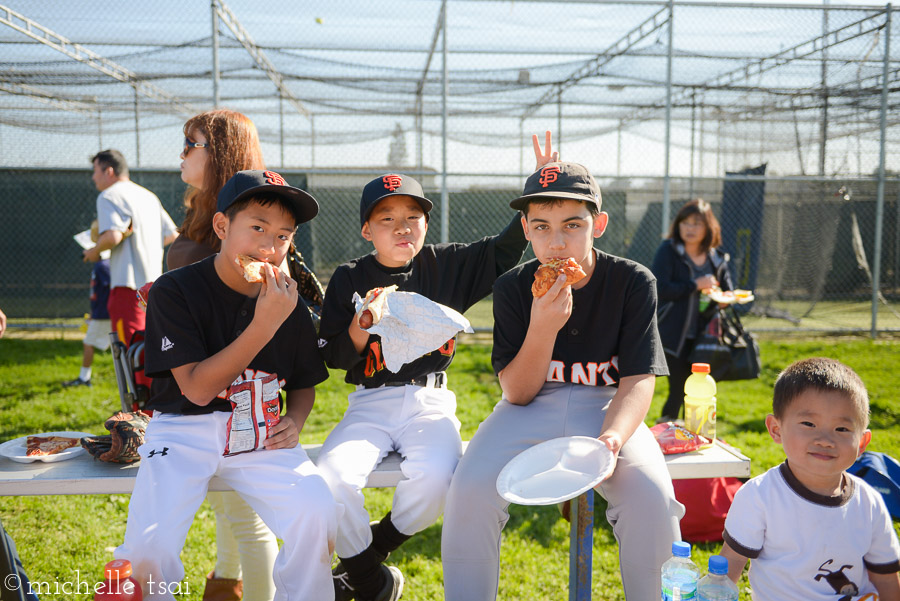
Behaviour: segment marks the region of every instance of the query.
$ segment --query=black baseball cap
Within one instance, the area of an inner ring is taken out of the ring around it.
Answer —
[[[360,226],[364,225],[375,206],[378,202],[389,196],[404,195],[414,198],[421,206],[427,218],[433,207],[433,203],[425,197],[421,184],[413,178],[405,175],[395,174],[386,174],[372,180],[364,187],[360,203]]]
[[[289,186],[283,176],[273,171],[267,170],[245,170],[237,173],[228,180],[219,192],[217,200],[217,212],[223,212],[235,203],[250,196],[260,194],[275,195],[286,201],[292,208],[298,224],[308,222],[317,215],[319,208],[318,203],[312,195],[298,188]]]
[[[510,202],[510,206],[514,209],[524,211],[529,202],[537,200],[570,199],[595,204],[598,210],[601,208],[601,191],[590,172],[583,165],[567,162],[553,162],[546,165],[528,177],[525,184],[522,196]]]

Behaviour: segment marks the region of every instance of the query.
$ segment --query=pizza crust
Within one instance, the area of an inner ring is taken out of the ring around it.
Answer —
[[[251,283],[260,283],[264,281],[263,271],[266,263],[255,259],[246,255],[239,254],[235,259],[235,263],[241,267],[245,280]]]
[[[532,292],[535,297],[542,297],[554,284],[562,271],[566,278],[566,285],[571,285],[576,283],[587,276],[582,268],[572,257],[563,259],[556,259],[543,264],[535,271],[535,280],[532,286]]]

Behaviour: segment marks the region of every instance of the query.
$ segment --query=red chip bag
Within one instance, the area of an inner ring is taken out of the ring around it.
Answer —
[[[651,429],[663,453],[667,455],[694,451],[706,446],[710,445],[711,441],[707,438],[689,431],[683,426],[670,422],[654,425]]]
[[[265,449],[266,440],[280,420],[280,388],[276,374],[270,374],[261,378],[247,380],[228,388],[228,398],[232,405],[232,413],[226,425],[226,443],[223,455],[228,456]]]

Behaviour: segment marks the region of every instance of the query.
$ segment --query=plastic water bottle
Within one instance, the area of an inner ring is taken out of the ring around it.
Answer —
[[[728,570],[728,559],[719,555],[714,555],[709,558],[708,568],[709,573],[699,581],[698,588],[699,601],[737,601],[739,597],[739,592],[736,586],[727,576]]]
[[[690,558],[691,548],[689,543],[679,541],[672,543],[672,550],[673,556],[662,565],[661,575],[662,593],[661,597],[662,601],[684,601],[696,599],[698,581],[700,577],[700,570]]]
[[[142,601],[143,597],[141,586],[132,576],[132,566],[130,560],[118,559],[107,563],[104,570],[106,579],[96,590],[94,601]]]
[[[710,365],[705,363],[693,363],[692,368],[692,373],[685,382],[685,427],[692,432],[704,436],[710,440],[710,444],[704,446],[711,446],[716,441],[716,384],[710,373]]]

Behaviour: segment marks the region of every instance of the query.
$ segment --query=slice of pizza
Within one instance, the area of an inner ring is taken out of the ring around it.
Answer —
[[[535,280],[532,286],[532,292],[535,297],[542,297],[553,286],[562,271],[566,278],[566,285],[572,285],[584,278],[586,274],[582,268],[572,257],[562,259],[555,259],[541,265],[535,272]]]
[[[379,322],[383,314],[387,296],[391,292],[396,291],[398,287],[395,284],[386,288],[375,288],[367,292],[365,300],[360,310],[360,317],[359,321],[361,329],[368,329]]]
[[[76,446],[80,444],[80,439],[60,436],[48,436],[44,437],[36,436],[28,436],[26,440],[26,456],[44,456],[57,454],[65,450]]]
[[[263,269],[266,263],[246,255],[239,254],[235,259],[235,263],[241,267],[245,280],[251,283],[260,283],[264,281]]]

